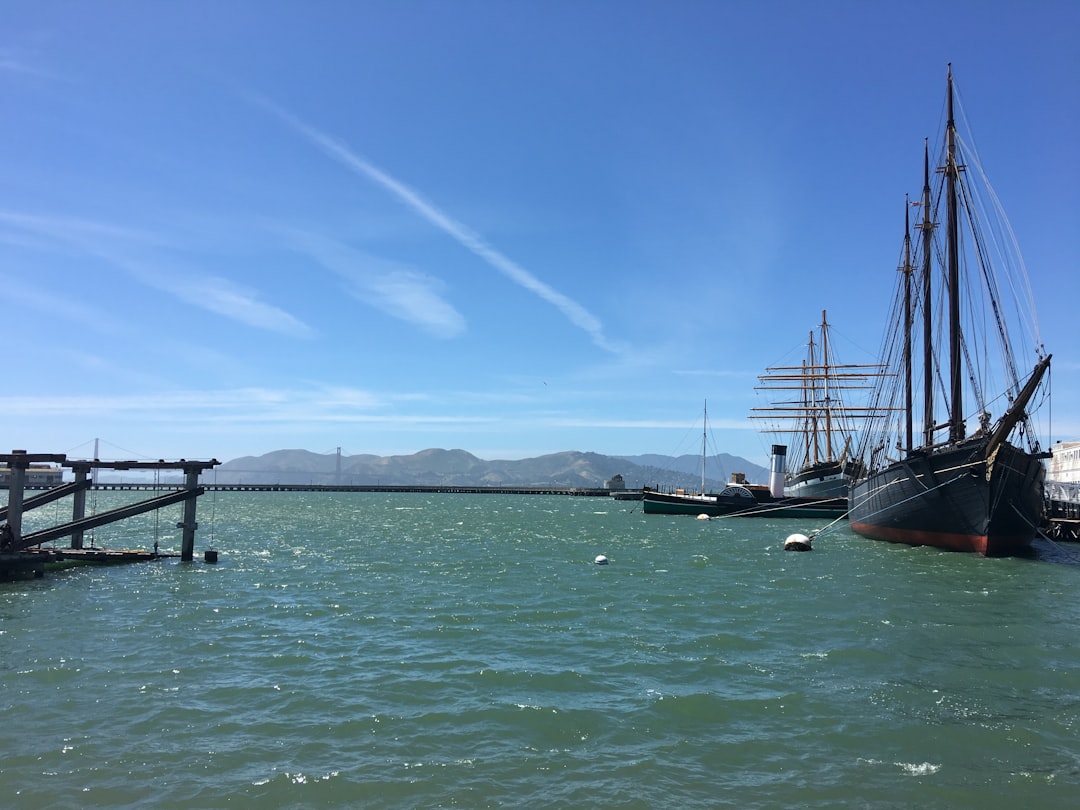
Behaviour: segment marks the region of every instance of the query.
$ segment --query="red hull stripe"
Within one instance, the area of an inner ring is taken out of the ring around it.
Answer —
[[[866,523],[851,522],[852,531],[869,538],[913,545],[923,545],[956,551],[975,552],[986,555],[1010,554],[1029,547],[1030,538],[1020,536],[995,537],[992,544],[986,535],[977,535],[911,530],[878,526]]]
[[[958,551],[986,553],[987,539],[986,535],[976,535],[893,528],[864,523],[851,522],[851,528],[856,532],[869,538],[913,545],[923,545]]]

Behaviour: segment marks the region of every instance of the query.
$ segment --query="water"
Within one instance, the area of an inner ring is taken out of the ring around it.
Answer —
[[[556,807],[653,808],[776,807],[1073,807],[1080,792],[1080,650],[1075,643],[1080,547],[1041,548],[1042,559],[991,559],[867,541],[840,529],[820,537],[812,554],[781,551],[787,534],[819,528],[794,522],[644,516],[635,502],[552,496],[219,493],[202,498],[196,563],[173,561],[52,572],[43,580],[0,584],[0,783],[10,807],[315,807],[414,808]],[[179,548],[172,511],[97,531],[97,545]],[[200,561],[212,537],[220,563]],[[612,564],[591,563],[602,552]]]

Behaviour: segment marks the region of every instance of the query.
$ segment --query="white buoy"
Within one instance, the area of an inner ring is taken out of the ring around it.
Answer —
[[[804,534],[796,533],[787,537],[784,543],[784,551],[808,551],[812,550],[812,539]]]
[[[595,557],[594,563],[597,565],[607,565],[609,562],[608,558],[605,555],[601,554]]]
[[[698,520],[702,520],[707,521],[711,519],[709,515],[703,513],[698,515],[696,519]]]

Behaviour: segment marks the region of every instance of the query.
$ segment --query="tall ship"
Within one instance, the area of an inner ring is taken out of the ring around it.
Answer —
[[[763,420],[762,432],[780,434],[788,444],[773,446],[773,458],[784,457],[784,494],[791,497],[846,498],[851,481],[862,471],[862,464],[853,454],[858,432],[871,413],[863,402],[872,379],[885,372],[879,364],[841,364],[834,355],[827,312],[823,310],[820,326],[809,333],[805,359],[798,365],[769,366],[760,377],[756,390],[769,397],[769,405],[751,409],[750,419]]]
[[[905,226],[898,285],[880,355],[896,375],[880,378],[870,402],[882,414],[865,433],[858,452],[866,467],[850,488],[848,501],[850,528],[868,538],[999,556],[1024,552],[1037,531],[1044,511],[1044,453],[1032,422],[1046,393],[1042,384],[1051,364],[1039,338],[1023,264],[1015,250],[1015,239],[995,196],[986,181],[969,133],[957,132],[951,64],[948,73],[943,144],[932,188],[929,145],[924,146],[922,199],[905,205]],[[912,239],[911,210],[917,210],[916,239]],[[1019,301],[1004,302],[1003,293],[1019,294]],[[1035,357],[1034,367],[1019,367]]]

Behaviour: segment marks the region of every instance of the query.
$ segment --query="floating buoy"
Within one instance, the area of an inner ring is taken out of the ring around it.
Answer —
[[[594,562],[597,565],[607,565],[609,562],[608,558],[602,554],[596,556]]]
[[[698,515],[696,519],[700,521],[701,520],[707,521],[711,519],[709,515],[703,513]]]
[[[784,551],[812,551],[812,539],[804,534],[796,533],[787,537],[784,543]]]

